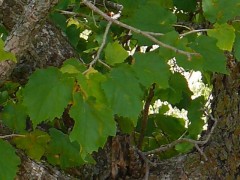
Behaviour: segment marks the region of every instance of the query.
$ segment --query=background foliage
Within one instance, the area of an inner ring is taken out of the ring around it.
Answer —
[[[36,70],[29,78],[27,84],[21,85],[10,81],[1,82],[0,100],[2,108],[1,117],[1,122],[17,135],[9,141],[0,140],[0,159],[5,162],[0,164],[0,175],[11,180],[15,175],[20,161],[15,152],[15,147],[23,150],[32,158],[38,161],[44,158],[50,163],[59,166],[63,169],[88,163],[94,163],[91,153],[104,146],[109,136],[115,136],[118,130],[135,137],[136,141],[132,143],[144,151],[152,150],[183,137],[197,140],[204,126],[203,111],[207,99],[203,95],[193,99],[184,72],[201,71],[204,84],[210,87],[212,73],[222,73],[227,74],[225,52],[233,51],[236,58],[240,61],[240,51],[239,0],[204,0],[200,1],[192,0],[138,0],[134,1],[124,0],[112,1],[123,5],[120,21],[140,30],[132,31],[113,23],[107,32],[108,22],[102,17],[77,0],[60,0],[59,4],[53,9],[49,17],[64,33],[71,44],[79,54],[80,58],[74,57],[65,61],[61,68],[52,67]],[[158,100],[167,103],[173,107],[187,110],[187,120],[167,113],[169,106],[163,105],[155,114],[149,114],[149,109]],[[192,144],[186,143],[181,143],[160,155],[160,158],[167,158],[192,150]],[[10,59],[15,61],[14,55],[4,51],[4,40],[8,34],[2,25],[0,31],[3,35],[0,41],[0,61]],[[95,4],[106,14],[117,14],[117,10]],[[154,37],[154,41],[148,37]]]

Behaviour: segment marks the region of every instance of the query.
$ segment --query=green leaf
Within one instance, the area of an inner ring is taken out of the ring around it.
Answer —
[[[204,14],[207,19],[208,20],[213,23],[215,22],[224,23],[238,15],[239,15],[239,11],[240,5],[239,0],[230,0],[232,1],[226,0],[203,0],[202,2],[202,6]]]
[[[70,58],[70,59],[65,60],[60,70],[62,73],[75,74],[79,74],[85,71],[86,69],[86,67],[81,63],[80,62],[78,59],[74,58]]]
[[[133,15],[124,20],[123,21],[128,24],[141,30],[155,32],[161,32],[163,33],[168,31],[173,30],[172,24],[176,23],[176,16],[170,11],[169,11],[162,7],[161,2],[158,3],[157,4],[155,0],[154,3],[150,1],[145,2],[147,3],[142,3],[139,8],[132,12]]]
[[[185,142],[183,143],[177,144],[175,147],[175,149],[181,153],[186,153],[190,151],[190,149],[191,151],[194,146],[192,143]]]
[[[9,143],[1,139],[0,140],[0,179],[5,180],[13,180],[17,174],[18,168],[18,167],[20,164],[20,158],[16,155],[15,150]]]
[[[58,4],[53,8],[60,9],[66,9],[68,6],[70,2],[70,0],[59,0]]]
[[[236,37],[234,45],[234,54],[236,58],[237,61],[240,62],[240,33],[238,32],[236,32]]]
[[[49,135],[45,132],[38,130],[36,130],[32,132],[28,134],[27,134],[23,137],[15,137],[13,140],[13,141],[16,145],[19,148],[25,150],[26,153],[32,158],[39,161],[45,152],[47,144],[50,140],[50,139]]]
[[[158,48],[159,54],[163,59],[168,61],[168,60],[173,58],[176,59],[178,65],[186,69],[187,71],[188,69],[195,70],[202,70],[202,64],[203,62],[198,59],[194,59],[192,58],[191,62],[187,56],[179,53],[177,53],[172,50],[166,48],[160,47]],[[188,39],[184,37],[179,37],[179,35],[177,32],[173,31],[171,31],[160,37],[159,36],[159,40],[165,43],[174,47],[179,50],[182,50],[188,52],[192,52],[194,51],[190,48],[189,47],[190,42],[188,42]]]
[[[72,132],[70,133],[70,137],[71,141],[77,141],[81,146],[81,151],[83,154],[88,153],[92,153],[93,151],[97,151],[99,147],[103,147],[106,141],[108,136],[113,136],[116,132],[116,126],[111,109],[104,104],[106,103],[101,103],[97,102],[95,98],[91,97],[87,99],[83,99],[82,95],[76,92],[73,96],[74,98],[73,105],[70,110],[70,116],[74,119],[75,123]]]
[[[2,120],[4,124],[8,126],[8,128],[9,128],[15,132],[21,132],[19,133],[25,132],[26,126],[26,118],[27,120],[26,108],[20,104],[19,104],[10,103],[5,106],[3,111],[2,112]]]
[[[133,124],[136,123],[136,120],[131,119],[122,117],[119,117],[114,119],[117,119],[117,124],[118,124],[121,131],[121,132],[129,134],[132,133],[136,125],[137,124]]]
[[[175,73],[170,76],[169,84],[170,88],[162,90],[160,89],[157,93],[158,97],[163,101],[167,101],[173,105],[174,105],[181,102],[182,99],[185,98],[184,95],[191,97],[192,93],[189,88],[186,80],[183,75],[182,75],[179,73]]]
[[[51,142],[50,140],[49,144],[47,148],[46,156],[49,162],[54,165],[60,165],[61,168],[65,168],[77,166],[81,165],[84,163],[85,163],[80,154],[80,149],[79,144],[75,141],[76,142],[71,142],[69,139],[68,135],[65,134],[60,131],[53,128],[48,132],[50,132]]]
[[[31,76],[26,86],[23,91],[23,103],[27,108],[27,110],[35,128],[38,123],[48,120],[52,121],[55,117],[60,118],[64,110],[72,98],[72,92],[74,81],[74,79],[62,74],[57,68],[51,67],[47,69],[36,70]]]
[[[4,49],[4,42],[0,37],[0,62],[6,60],[11,60],[15,62],[16,62],[16,59],[15,55],[9,52],[6,52]]]
[[[68,26],[66,30],[66,33],[69,40],[73,47],[76,47],[78,43],[80,37],[79,36],[81,31],[76,25],[72,24],[73,25]]]
[[[107,100],[103,90],[101,86],[101,85],[106,79],[106,77],[100,73],[93,69],[92,73],[88,74],[85,75],[87,76],[86,78],[79,75],[77,79],[81,87],[84,92],[83,96],[84,95],[88,96],[86,97],[91,97],[91,96],[95,98],[97,102],[105,104],[108,106],[106,102]],[[91,73],[91,70],[90,71]]]
[[[191,60],[199,60],[203,61],[203,69],[207,71],[213,72],[217,72],[226,74],[228,73],[226,69],[226,58],[223,51],[222,51],[216,47],[216,40],[206,36],[201,36],[197,38],[195,43],[190,46],[197,52],[201,54],[201,56],[195,56],[191,57],[194,58]]]
[[[136,73],[140,83],[146,87],[150,87],[152,85],[150,84],[157,83],[162,88],[167,88],[168,86],[168,82],[170,74],[169,66],[167,64],[157,53],[151,52],[149,53],[142,54],[140,53],[134,55],[134,56],[136,60],[135,64],[133,65],[133,69]]]
[[[177,9],[181,10],[186,11],[192,12],[195,11],[197,5],[197,1],[195,0],[173,0],[173,2]]]
[[[208,30],[207,34],[211,37],[217,39],[217,45],[220,49],[225,50],[231,51],[232,49],[235,38],[235,28],[234,30],[233,26],[226,24],[228,23],[221,24],[217,24],[217,22],[214,26],[214,29],[212,29]]]
[[[59,26],[63,32],[66,32],[67,24],[67,18],[62,14],[55,12],[53,14],[52,12],[49,16],[52,22],[53,22]]]
[[[117,42],[116,41],[113,43],[108,43],[107,47],[105,49],[105,54],[106,62],[111,65],[115,65],[115,64],[124,62],[124,61],[129,55],[127,51]]]
[[[167,116],[159,114],[156,117],[155,122],[160,130],[168,137],[172,140],[179,139],[177,138],[181,137],[186,130],[185,125],[185,120],[180,118],[170,117],[172,116]]]
[[[188,127],[188,131],[191,138],[197,138],[198,135],[202,132],[203,128],[204,122],[202,118],[203,114],[203,110],[202,109],[204,106],[205,101],[203,96],[201,96],[191,101],[190,104],[189,108],[187,109],[188,111],[188,116],[187,114],[190,124]]]
[[[141,98],[142,100],[143,93],[134,74],[131,69],[128,65],[123,65],[121,66],[116,68],[111,71],[109,75],[107,80],[104,82],[102,86],[104,90],[109,103],[114,113],[120,116],[127,117],[133,119],[137,119],[142,109],[143,104]]]

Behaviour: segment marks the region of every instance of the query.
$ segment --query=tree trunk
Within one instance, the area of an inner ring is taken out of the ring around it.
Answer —
[[[239,77],[240,71],[240,67],[231,56],[228,56],[228,67],[230,72],[230,76],[215,74],[213,78],[213,86],[212,115],[218,122],[209,142],[200,148],[206,156],[207,160],[196,150],[184,155],[160,162],[158,166],[150,168],[149,179],[240,179],[240,154],[240,143],[239,145],[240,125],[239,121],[240,113],[240,99],[238,94],[240,83]],[[28,47],[18,54],[18,64],[14,67],[9,64],[3,67],[11,66],[10,71],[14,68],[12,74],[12,78],[21,83],[25,83],[29,75],[37,68],[43,68],[47,66],[54,66],[59,67],[65,59],[77,56],[74,50],[59,30],[50,22],[47,20],[42,22],[42,26],[29,35]],[[119,178],[140,179],[144,177],[146,167],[140,156],[130,145],[130,137],[126,135],[119,135],[113,138],[110,138],[104,149],[94,154],[97,164],[95,165],[86,165],[78,169],[72,169],[67,172],[74,174],[79,178],[84,179],[115,179]],[[74,176],[68,176],[61,171],[44,163],[37,163],[26,157],[23,153],[19,151],[22,163],[17,179],[74,179]],[[4,0],[2,4],[0,3],[0,18],[4,25],[9,31],[13,30],[18,21],[18,19],[24,11],[23,7],[27,4],[28,0]],[[3,71],[0,64],[0,75],[6,76]]]

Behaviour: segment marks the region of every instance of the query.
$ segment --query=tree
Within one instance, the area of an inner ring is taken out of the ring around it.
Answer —
[[[2,39],[0,45],[1,109],[0,170],[0,179],[13,179],[17,173],[18,178],[67,179],[81,178],[86,179],[128,178],[133,179],[176,179],[209,178],[239,179],[239,102],[239,42],[239,2],[235,0],[230,1],[222,0],[186,0],[182,1],[172,0],[101,1],[75,0],[30,1],[2,0],[0,4],[0,11]],[[206,105],[208,100],[202,96],[193,99],[184,72],[200,71],[206,84],[212,87],[210,106]],[[149,109],[158,98],[174,107],[187,110],[188,123],[183,119],[166,114],[168,107],[163,105],[157,113],[150,114]],[[207,130],[203,130],[204,124],[208,125]],[[56,170],[53,165],[65,171]],[[203,118],[208,119],[205,124]]]

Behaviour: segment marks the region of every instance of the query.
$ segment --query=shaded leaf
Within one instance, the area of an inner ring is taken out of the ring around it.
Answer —
[[[193,56],[193,60],[199,60],[203,61],[203,69],[207,71],[224,73],[226,74],[228,73],[226,69],[226,58],[223,51],[222,51],[216,47],[216,40],[206,36],[199,36],[196,40],[196,42],[190,46],[197,52],[201,54],[201,56]]]
[[[3,123],[9,127],[9,128],[15,132],[25,132],[26,126],[26,120],[27,116],[26,112],[26,108],[20,104],[8,103],[4,108],[4,110],[2,112],[2,119]]]
[[[155,119],[155,123],[157,124],[158,128],[159,129],[169,138],[172,140],[175,140],[182,136],[185,131],[186,131],[185,124],[185,120],[180,118],[170,117],[172,116],[167,116],[159,114],[158,114]]]
[[[140,83],[146,87],[148,87],[147,88],[151,86],[151,84],[156,83],[162,88],[167,88],[168,86],[168,82],[170,74],[169,66],[167,64],[157,53],[149,52],[151,53],[141,54],[139,53],[134,55],[134,56],[136,60],[135,64],[133,65],[133,69],[136,73]]]
[[[45,132],[38,130],[36,130],[32,132],[27,134],[23,137],[15,137],[13,140],[13,141],[16,145],[19,148],[25,150],[26,153],[32,158],[39,161],[45,152],[47,143],[51,140],[50,139],[49,135]]]
[[[5,180],[10,180],[14,179],[17,174],[18,168],[18,167],[20,164],[20,158],[16,155],[15,150],[9,143],[1,139],[0,140],[0,179]]]
[[[171,104],[174,105],[181,102],[181,101],[184,97],[184,95],[191,97],[192,93],[189,88],[186,80],[183,75],[182,75],[179,73],[175,73],[171,75],[169,82],[169,86],[171,86],[167,89],[163,90],[160,89],[157,93],[158,97],[159,98],[163,101],[167,101]],[[187,101],[186,103],[188,103]]]
[[[188,131],[191,138],[197,138],[198,135],[202,132],[203,128],[204,122],[202,118],[203,114],[203,110],[202,109],[204,105],[204,97],[202,96],[199,97],[191,101],[190,104],[189,108],[187,109],[188,111],[188,116],[187,114],[190,124],[188,127]]]
[[[50,132],[51,141],[50,141],[48,146],[47,149],[46,156],[49,162],[54,165],[60,165],[61,168],[66,168],[76,166],[78,166],[84,163],[85,163],[80,154],[80,149],[79,145],[76,141],[74,142],[70,142],[68,135],[67,135],[56,129],[52,128],[49,132]]]

